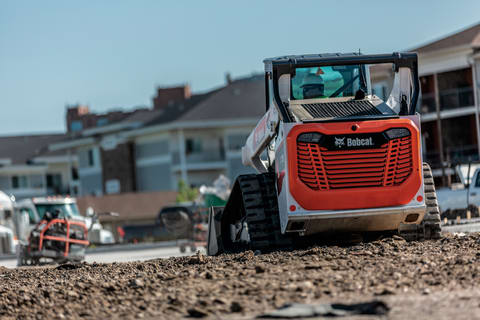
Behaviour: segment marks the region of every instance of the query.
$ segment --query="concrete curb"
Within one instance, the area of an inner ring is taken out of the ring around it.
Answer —
[[[115,252],[132,251],[150,249],[170,247],[174,247],[178,245],[187,241],[186,239],[178,239],[180,240],[172,241],[157,242],[151,243],[123,244],[103,245],[98,247],[92,248],[87,248],[85,254],[97,254],[109,252]],[[17,258],[16,254],[4,254],[0,256],[0,261],[7,260],[15,259]]]
[[[17,258],[16,254],[3,254],[1,255],[0,256],[0,261],[6,260],[17,259]]]
[[[463,223],[465,224],[450,225],[446,225],[442,226],[442,231],[451,233],[456,232],[463,232],[467,233],[472,232],[480,232],[480,223],[473,223],[467,224]]]
[[[86,248],[86,254],[92,254],[106,252],[130,251],[149,249],[161,248],[166,247],[174,247],[186,241],[186,239],[183,239],[175,241],[169,241],[149,243],[125,244],[121,244],[105,245],[93,248]]]

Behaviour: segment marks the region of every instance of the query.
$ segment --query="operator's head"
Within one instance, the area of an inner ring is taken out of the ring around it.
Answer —
[[[310,68],[309,72],[306,73],[303,79],[303,83],[301,87],[303,91],[303,98],[308,99],[319,98],[324,97],[324,80],[322,76],[324,73],[321,68]]]

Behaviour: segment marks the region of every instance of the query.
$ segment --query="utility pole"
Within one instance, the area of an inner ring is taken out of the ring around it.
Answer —
[[[443,139],[442,129],[441,122],[440,103],[440,99],[438,87],[438,82],[437,75],[435,72],[433,75],[434,84],[435,100],[435,102],[437,119],[436,120],[437,132],[439,149],[441,166],[442,172],[442,182],[443,186],[447,186],[447,182],[445,168],[444,160]]]
[[[187,163],[186,158],[186,154],[185,139],[183,129],[179,129],[178,134],[179,153],[181,173],[181,179],[188,185]]]
[[[478,91],[480,86],[479,85],[477,77],[477,68],[476,64],[475,59],[472,59],[471,64],[472,71],[473,85],[474,100],[475,110],[476,125],[477,139],[477,146],[479,158],[480,161],[480,124],[479,107],[480,109],[479,102]]]

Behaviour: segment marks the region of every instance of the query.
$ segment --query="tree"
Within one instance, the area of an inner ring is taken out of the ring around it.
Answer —
[[[178,192],[176,200],[177,204],[178,203],[193,201],[197,198],[198,194],[198,190],[197,188],[193,188],[188,185],[181,178],[178,183]]]

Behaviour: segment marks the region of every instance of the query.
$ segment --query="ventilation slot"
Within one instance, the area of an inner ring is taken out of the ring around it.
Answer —
[[[368,101],[357,101],[353,100],[355,101],[337,102],[320,103],[308,104],[302,104],[303,108],[314,118],[334,118],[343,117],[366,116],[372,116],[383,115],[373,104]]]
[[[411,136],[392,140],[377,149],[363,149],[343,151],[329,151],[314,143],[297,143],[298,176],[305,185],[314,190],[324,190],[335,189],[396,186],[400,185],[409,177],[413,170],[413,161],[411,141]]]

